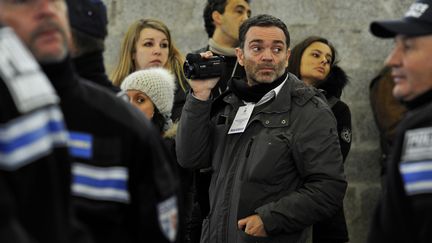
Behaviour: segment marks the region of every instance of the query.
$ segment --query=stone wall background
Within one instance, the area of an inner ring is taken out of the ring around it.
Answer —
[[[378,72],[394,41],[378,39],[369,34],[369,23],[374,20],[400,18],[413,0],[410,0],[252,0],[251,4],[253,15],[264,13],[270,14],[280,18],[287,24],[292,38],[292,46],[309,35],[319,35],[327,38],[332,41],[338,51],[341,66],[351,78],[350,83],[345,89],[342,98],[350,107],[352,112],[353,140],[352,147],[345,165],[347,177],[349,184],[345,200],[345,210],[348,220],[351,243],[360,243],[365,242],[373,210],[380,193],[379,160],[380,154],[377,130],[371,112],[369,101],[369,82]],[[121,39],[130,23],[139,18],[156,18],[165,22],[170,29],[176,44],[184,54],[207,44],[207,36],[203,25],[202,12],[206,0],[161,0],[157,1],[121,0],[102,0],[107,4],[109,21],[109,35],[106,41],[105,64],[109,73],[115,64],[118,56]]]

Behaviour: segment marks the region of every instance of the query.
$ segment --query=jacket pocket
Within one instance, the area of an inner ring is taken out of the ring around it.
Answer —
[[[267,184],[279,184],[283,182],[287,174],[288,174],[296,169],[294,164],[291,159],[291,136],[288,134],[275,131],[277,133],[271,133],[274,131],[270,131],[252,138],[246,148],[246,152],[245,156],[246,162],[246,166],[242,179],[250,181],[254,181]]]
[[[240,243],[304,243],[309,242],[306,238],[306,233],[305,235],[306,230],[302,232],[299,232],[288,235],[289,234],[282,234],[273,236],[263,237],[258,237],[250,235],[241,230],[238,230],[237,237],[237,242]]]
[[[243,181],[240,184],[240,196],[239,200],[237,218],[238,220],[254,214],[257,208],[270,202],[275,201],[279,199],[284,195],[284,191],[282,185],[271,185],[253,182]]]
[[[269,237],[258,237],[250,235],[241,230],[238,230],[238,237],[237,242],[242,243],[266,243],[275,242]]]

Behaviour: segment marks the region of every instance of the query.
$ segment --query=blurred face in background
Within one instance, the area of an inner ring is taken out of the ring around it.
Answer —
[[[169,42],[167,36],[162,32],[158,30],[151,28],[144,28],[140,33],[139,39],[135,45],[135,53],[133,53],[133,58],[136,69],[135,71],[145,69],[151,67],[166,67],[168,61],[169,47]]]
[[[143,92],[136,90],[128,90],[127,93],[131,103],[145,114],[150,121],[153,117],[154,113],[154,105],[150,98]]]
[[[320,42],[314,42],[306,48],[303,53],[301,58],[300,73],[302,80],[307,84],[313,86],[317,86],[320,82],[325,80],[328,75],[330,71],[333,55],[331,49],[327,44]]]
[[[386,65],[392,68],[392,76],[396,86],[393,89],[393,95],[397,98],[404,101],[409,101],[422,94],[432,89],[432,35],[408,38],[408,37],[398,35],[396,37],[394,46],[392,51],[386,59]]]
[[[250,7],[248,3],[244,0],[228,0],[223,15],[215,10],[212,15],[216,29],[217,27],[223,35],[226,40],[223,42],[226,42],[238,44],[239,34],[239,29],[241,24],[250,17],[251,13]]]
[[[68,43],[70,32],[67,16],[67,10],[66,3],[62,0],[34,0],[28,1],[6,0],[0,0],[0,22],[13,28],[22,41],[24,42],[39,62],[44,63],[58,62],[62,60],[67,56],[68,50]]]

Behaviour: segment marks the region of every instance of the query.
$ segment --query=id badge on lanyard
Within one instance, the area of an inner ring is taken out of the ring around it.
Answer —
[[[255,104],[250,103],[243,106],[239,107],[233,122],[228,132],[228,134],[230,134],[243,133],[245,129],[252,114]]]

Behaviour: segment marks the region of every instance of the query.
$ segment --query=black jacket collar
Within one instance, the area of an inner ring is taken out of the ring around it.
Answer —
[[[73,68],[70,57],[68,56],[63,60],[59,62],[47,64],[41,64],[41,67],[44,72],[45,73],[60,96],[65,93],[71,88],[78,85],[78,79]]]
[[[293,102],[300,106],[304,105],[304,104],[314,96],[318,95],[319,92],[314,88],[306,85],[294,75],[288,72],[288,77],[286,81],[282,87],[277,98],[273,101],[272,105],[266,107],[262,112],[267,113],[275,113],[286,112],[290,110]],[[212,114],[225,106],[227,103],[232,105],[235,104],[240,104],[242,101],[231,90],[227,90],[213,102],[212,107]]]
[[[430,90],[426,92],[417,97],[410,101],[406,102],[404,102],[404,104],[408,109],[409,110],[413,110],[418,108],[428,103],[431,103],[432,101],[432,90]]]

